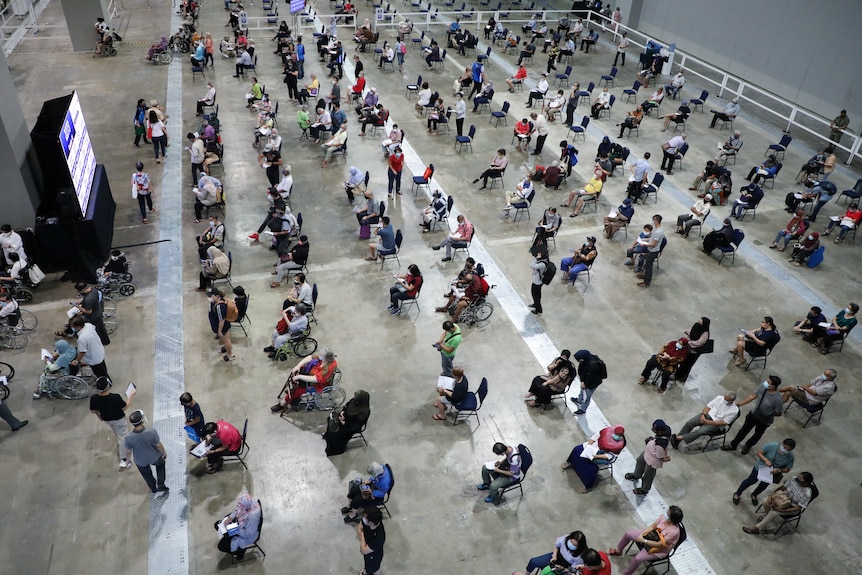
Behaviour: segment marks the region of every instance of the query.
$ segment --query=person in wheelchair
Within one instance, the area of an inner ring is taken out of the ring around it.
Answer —
[[[456,321],[460,318],[461,314],[468,306],[477,302],[483,298],[487,293],[483,285],[483,281],[482,276],[478,273],[474,272],[466,275],[463,280],[466,285],[463,296],[459,300],[455,306],[453,311],[450,311],[452,318]],[[451,306],[449,309],[452,310]]]
[[[104,55],[111,55],[112,51],[114,51],[113,44],[114,37],[110,31],[106,31],[101,37],[97,44],[95,52],[93,57]]]
[[[20,318],[19,306],[17,301],[11,292],[7,290],[0,291],[0,326],[8,326],[13,327],[19,324]]]
[[[365,510],[380,505],[394,484],[392,474],[386,466],[377,462],[372,462],[367,469],[369,475],[368,479],[355,478],[350,481],[347,496],[349,504],[341,509],[346,524],[359,523],[360,519],[358,513],[359,509]]]
[[[287,409],[292,410],[298,408],[305,393],[310,384],[319,390],[330,385],[338,366],[334,352],[324,348],[323,357],[317,354],[303,358],[291,371],[283,387],[278,396],[278,403],[270,407],[273,413],[279,413]]]
[[[325,454],[329,456],[341,454],[345,452],[347,444],[353,435],[362,429],[370,417],[370,395],[364,390],[357,390],[351,400],[337,413],[331,412],[328,420],[326,432],[322,436],[326,443]]]
[[[263,352],[267,353],[270,359],[274,359],[279,349],[292,340],[299,339],[306,335],[309,328],[308,319],[306,315],[307,309],[304,303],[299,303],[281,310],[282,316],[272,334],[271,345],[264,348]]]
[[[112,281],[116,278],[112,276],[128,273],[128,262],[123,252],[117,249],[111,251],[110,257],[100,269],[106,280]]]
[[[162,36],[160,42],[150,46],[146,60],[151,61],[159,54],[167,50],[168,48],[168,41],[166,37]]]
[[[447,312],[457,300],[464,296],[464,288],[470,283],[464,279],[467,275],[472,274],[475,267],[475,260],[471,257],[467,257],[464,267],[459,274],[450,281],[449,286],[449,291],[442,295],[448,299],[447,303],[443,306],[434,309],[437,312]]]
[[[39,379],[39,383],[35,389],[33,395],[33,399],[40,399],[49,389],[49,382],[70,373],[70,362],[77,357],[77,351],[75,347],[65,340],[62,339],[55,342],[54,348],[51,359],[44,359],[45,367]]]

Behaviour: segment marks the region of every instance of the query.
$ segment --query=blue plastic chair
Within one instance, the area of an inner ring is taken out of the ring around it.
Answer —
[[[472,142],[475,135],[476,129],[475,125],[471,125],[468,132],[468,136],[456,136],[455,148],[460,155],[462,149],[466,146],[472,154]]]
[[[493,121],[495,121],[494,128],[499,127],[498,126],[501,121],[507,126],[507,116],[510,105],[509,101],[504,101],[503,105],[500,111],[491,112],[491,116],[489,119],[489,125]]]

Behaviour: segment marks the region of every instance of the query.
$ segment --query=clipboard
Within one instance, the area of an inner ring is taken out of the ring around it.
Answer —
[[[131,398],[134,393],[135,393],[137,389],[136,385],[132,382],[130,381],[125,391],[125,394],[126,398]]]
[[[44,348],[41,349],[41,354],[40,359],[42,360],[46,360],[50,361],[53,360],[53,354],[48,350]]]
[[[773,467],[769,466],[759,466],[758,468],[757,477],[758,481],[764,482],[770,484],[774,483]]]
[[[206,455],[207,447],[206,441],[201,441],[201,442],[192,449],[191,449],[189,453],[198,458],[202,458]]]

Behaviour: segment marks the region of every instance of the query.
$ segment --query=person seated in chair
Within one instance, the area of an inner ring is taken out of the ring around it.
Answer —
[[[652,561],[666,558],[671,553],[678,543],[681,535],[680,526],[683,520],[683,512],[677,505],[671,505],[668,509],[666,517],[663,513],[649,526],[645,530],[633,529],[626,532],[621,539],[617,546],[608,550],[607,555],[621,555],[627,545],[634,541],[639,549],[638,553],[633,557],[626,570],[626,574],[634,573],[641,564],[646,561]]]
[[[562,258],[559,268],[563,272],[562,281],[564,282],[569,281],[572,285],[576,281],[578,274],[590,267],[598,254],[595,246],[596,242],[596,237],[588,236],[585,242],[580,249],[574,250],[571,257]]]
[[[836,369],[828,368],[820,375],[811,380],[808,385],[791,387],[787,386],[777,390],[782,393],[783,402],[786,403],[792,398],[806,408],[814,408],[819,406],[836,392],[836,385],[834,381],[838,375]]]
[[[678,340],[671,341],[666,344],[655,354],[647,361],[639,379],[638,384],[643,385],[655,369],[661,370],[661,383],[656,390],[659,393],[664,393],[667,389],[670,378],[676,370],[676,367],[685,360],[690,350],[688,343],[688,339],[683,337]]]
[[[366,390],[357,390],[354,395],[338,413],[334,411],[330,412],[326,430],[322,436],[326,443],[325,452],[327,456],[339,455],[345,452],[347,444],[354,434],[360,431],[367,422],[370,416],[370,396]]]
[[[544,73],[540,75],[540,79],[536,86],[536,88],[529,93],[528,100],[526,104],[526,108],[531,108],[534,100],[543,100],[549,88],[549,84],[547,80],[547,75]]]
[[[449,302],[448,306],[444,308],[436,308],[435,311],[440,311],[449,312],[453,322],[457,322],[462,312],[473,302],[478,300],[483,297],[485,293],[483,288],[481,274],[476,271],[472,271],[465,274],[450,291]],[[458,296],[458,287],[463,286],[463,293],[458,299],[457,304],[453,305],[453,296]]]
[[[526,202],[532,190],[532,182],[528,173],[516,186],[516,191],[505,192],[506,203],[503,209],[503,213],[500,217],[502,220],[508,218],[510,214],[510,210],[514,208],[513,204],[517,203],[521,204]]]
[[[675,98],[686,83],[686,80],[684,74],[684,72],[681,68],[673,77],[670,84],[666,85],[664,89],[665,93],[669,95],[673,98]]]
[[[532,58],[536,51],[536,45],[531,42],[524,41],[520,52],[518,62],[517,60],[517,65],[520,66],[526,58]]]
[[[664,90],[660,85],[649,98],[641,104],[642,109],[646,115],[649,115],[652,108],[656,108],[659,107],[664,97]]]
[[[596,168],[592,176],[583,189],[571,191],[565,203],[559,205],[562,207],[568,207],[577,196],[578,200],[573,210],[568,217],[575,217],[581,214],[586,201],[597,199],[601,193],[603,186],[603,173],[600,168]]]
[[[680,234],[685,238],[687,238],[693,226],[698,225],[702,226],[711,209],[712,198],[712,194],[705,194],[703,199],[698,200],[690,209],[690,213],[678,216],[676,233]]]
[[[746,363],[745,356],[745,352],[749,353],[752,357],[760,357],[765,356],[768,352],[779,340],[779,336],[772,317],[766,315],[762,321],[758,330],[744,330],[737,336],[735,348],[728,351],[736,357],[735,365],[739,367]]]
[[[437,387],[438,396],[434,405],[438,411],[431,417],[437,421],[446,421],[447,417],[446,413],[449,406],[453,406],[457,409],[460,404],[467,398],[469,384],[467,379],[464,375],[463,367],[453,367],[451,375],[451,379],[453,380],[451,389],[444,387]]]
[[[390,306],[387,308],[391,315],[397,315],[401,313],[401,302],[407,300],[415,300],[418,296],[423,282],[423,278],[419,267],[415,264],[408,265],[408,273],[396,276],[396,284],[390,288]]]
[[[659,54],[655,54],[649,67],[637,73],[637,80],[641,82],[644,88],[649,88],[650,80],[660,75],[664,62],[664,58]]]
[[[804,211],[798,208],[795,215],[783,229],[779,230],[774,240],[770,246],[770,249],[776,249],[783,252],[786,248],[790,241],[800,238],[805,232],[807,228],[807,224],[804,217]],[[783,241],[783,243],[779,245]]]
[[[525,398],[526,404],[531,407],[543,407],[551,405],[552,394],[562,393],[565,389],[576,378],[576,371],[570,360],[571,354],[569,350],[562,350],[561,355],[548,365],[546,374],[534,377]]]
[[[626,117],[622,123],[617,124],[620,128],[619,138],[622,138],[625,129],[629,129],[630,132],[632,128],[638,127],[642,120],[644,115],[644,109],[643,105],[639,105],[635,110],[628,112]]]
[[[532,246],[548,243],[546,238],[554,236],[562,223],[562,219],[557,213],[556,207],[549,207],[543,214],[535,229],[535,237]]]
[[[731,211],[731,217],[738,220],[742,220],[745,210],[755,208],[763,198],[764,192],[760,186],[753,182],[750,184],[740,188],[740,196],[736,201]]]
[[[202,262],[202,269],[199,275],[199,286],[196,290],[202,292],[207,290],[211,286],[214,279],[218,279],[226,277],[229,273],[231,262],[225,253],[214,246],[207,247],[208,258]]]
[[[479,176],[472,181],[473,184],[477,183],[481,178],[482,182],[482,185],[480,189],[487,189],[488,178],[496,178],[501,176],[508,166],[508,160],[505,148],[500,148],[485,171]]]
[[[727,103],[722,111],[711,110],[709,111],[714,114],[709,128],[715,128],[716,123],[720,120],[726,122],[731,121],[739,114],[740,108],[738,101],[738,97],[734,97],[731,101]]]
[[[591,106],[591,117],[594,119],[598,119],[601,111],[610,107],[610,98],[611,96],[606,85]]]
[[[269,286],[276,289],[291,271],[301,270],[306,264],[308,259],[310,247],[308,237],[303,234],[298,239],[298,243],[284,253],[279,255],[279,259],[276,265],[276,269],[270,273],[276,276],[275,280]]]
[[[207,445],[206,457],[207,459],[207,474],[213,474],[221,470],[223,463],[223,457],[228,456],[237,455],[242,447],[243,439],[238,429],[230,423],[219,419],[217,422],[209,422],[204,427],[205,440]]]
[[[436,41],[432,40],[430,46],[423,48],[423,52],[427,54],[425,58],[426,63],[429,71],[433,69],[433,64],[436,62],[441,62],[442,60],[440,51],[439,46]]]
[[[626,445],[625,430],[622,425],[604,427],[591,436],[585,443],[575,446],[566,461],[562,466],[562,470],[573,469],[584,484],[581,493],[587,493],[594,487],[598,477],[598,463],[613,461]],[[589,459],[582,457],[584,450],[593,445],[597,445],[597,452]]]
[[[664,120],[663,126],[660,132],[666,131],[671,121],[680,122],[687,120],[691,113],[690,104],[688,100],[683,100],[677,110],[677,111],[661,116],[657,119]]]
[[[616,233],[630,222],[635,212],[635,210],[630,199],[626,197],[621,204],[604,218],[604,236],[608,239],[612,239]]]
[[[811,345],[819,347],[821,354],[826,355],[829,349],[833,343],[842,339],[855,327],[858,321],[856,317],[860,307],[855,303],[850,303],[847,308],[840,311],[831,321],[829,327],[825,328],[819,325],[815,325],[812,336],[815,342]]]
[[[487,503],[497,504],[502,500],[499,491],[510,484],[520,481],[522,460],[517,448],[498,442],[493,446],[492,450],[495,455],[504,457],[495,463],[492,470],[487,469],[487,464],[482,466],[481,471],[483,482],[476,487],[481,491],[489,491],[489,495],[483,500]]]
[[[589,53],[590,46],[596,45],[599,37],[597,30],[591,28],[587,37],[581,40],[581,44],[580,49],[586,53]]]
[[[527,77],[527,71],[525,66],[522,62],[518,67],[518,68],[515,74],[509,77],[505,80],[509,92],[514,92],[514,88],[515,84],[522,84]]]
[[[323,348],[323,355],[317,354],[307,356],[295,365],[278,395],[278,402],[270,408],[272,413],[279,413],[285,410],[289,411],[298,409],[303,396],[306,392],[308,387],[313,387],[318,391],[330,385],[338,367],[335,355],[331,349]]]
[[[715,436],[726,432],[728,428],[739,415],[739,408],[736,404],[736,392],[730,391],[711,400],[703,409],[701,413],[688,420],[677,434],[671,434],[670,443],[674,449],[679,449],[685,445],[689,445],[702,436]]]
[[[484,85],[481,91],[477,96],[473,98],[474,107],[472,112],[476,113],[479,111],[479,107],[483,104],[489,104],[493,97],[495,92],[492,81],[487,80]]]
[[[443,221],[448,215],[448,209],[447,202],[444,198],[441,190],[434,190],[431,201],[427,207],[422,212],[422,221],[419,225],[423,227],[423,233],[427,233],[431,231],[431,226],[434,221]]]
[[[812,335],[816,326],[821,323],[826,323],[826,319],[822,312],[821,308],[817,306],[812,306],[809,311],[804,320],[796,321],[794,324],[793,331],[798,334],[801,334],[804,341],[813,342]]]
[[[248,547],[252,546],[260,536],[261,510],[259,503],[248,494],[243,494],[238,498],[235,510],[214,524],[214,528],[218,531],[225,530],[218,544],[218,550],[223,552],[232,554],[237,561],[242,560]],[[233,523],[237,524],[236,531],[232,533],[227,527]]]
[[[763,506],[766,513],[758,516],[756,525],[750,526],[743,526],[743,532],[750,534],[760,534],[769,524],[780,516],[790,516],[801,514],[810,503],[813,496],[812,486],[813,482],[813,475],[809,472],[802,472],[797,476],[788,480],[780,487],[768,496]]]
[[[822,235],[826,236],[830,235],[835,226],[838,225],[840,229],[837,237],[833,243],[837,244],[841,243],[848,232],[857,228],[862,220],[862,210],[858,210],[858,204],[853,201],[849,206],[844,215],[840,217],[836,216],[832,218]]]
[[[357,478],[350,481],[347,496],[349,504],[341,509],[346,524],[359,523],[360,519],[358,514],[359,510],[367,510],[382,504],[386,495],[392,488],[393,484],[392,474],[388,467],[377,462],[373,462],[367,467],[368,479],[364,480]]]
[[[737,130],[723,143],[719,143],[717,154],[714,161],[718,162],[724,159],[726,164],[727,158],[736,156],[743,144],[741,137],[741,133]]]
[[[752,168],[746,177],[746,181],[752,181],[756,184],[765,176],[774,177],[778,170],[781,163],[777,161],[776,156],[772,153],[767,159],[757,166]]]

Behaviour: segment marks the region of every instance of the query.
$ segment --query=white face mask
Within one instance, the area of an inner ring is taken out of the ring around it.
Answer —
[[[813,235],[809,235],[808,238],[809,242],[810,241],[814,240],[814,236]]]
[[[681,350],[684,346],[680,343],[677,343],[675,347],[676,347],[677,350]]]
[[[215,223],[214,221],[210,221],[209,224],[210,227],[215,227]]]

